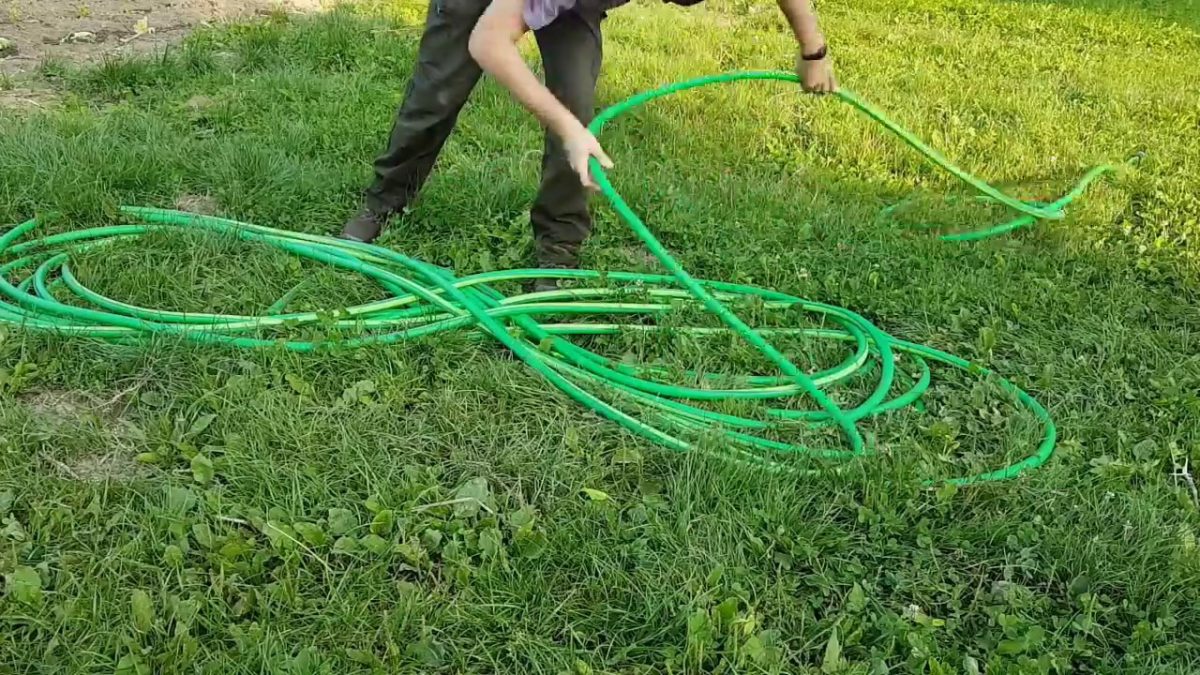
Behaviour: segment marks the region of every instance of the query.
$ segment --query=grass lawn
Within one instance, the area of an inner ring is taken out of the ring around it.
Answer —
[[[900,338],[941,348],[1007,375],[1048,407],[1060,430],[1057,455],[1044,468],[1011,482],[957,489],[923,489],[919,478],[996,467],[1033,451],[1040,430],[989,386],[938,367],[924,407],[887,415],[863,425],[879,452],[838,474],[783,477],[659,449],[584,411],[495,344],[461,333],[389,347],[300,355],[158,341],[150,348],[0,331],[0,673],[702,673],[1200,673],[1200,515],[1189,479],[1200,454],[1200,11],[1196,0],[856,0],[821,7],[843,83],[972,172],[1022,198],[1055,198],[1092,165],[1145,155],[1090,191],[1065,218],[977,244],[943,244],[931,233],[994,225],[1006,214],[966,199],[956,183],[847,106],[766,82],[705,89],[656,103],[613,124],[601,138],[618,165],[611,178],[690,271],[703,278],[750,283],[853,309]],[[331,234],[353,210],[412,67],[424,5],[405,0],[303,20],[274,19],[201,32],[163,56],[79,70],[48,62],[41,72],[63,95],[49,110],[0,110],[0,223],[53,212],[52,230],[119,224],[118,204],[190,208],[289,230]],[[529,264],[527,209],[538,179],[541,131],[490,82],[479,88],[423,197],[381,243],[464,274]],[[324,309],[383,297],[366,281],[226,237],[158,235],[75,256],[73,272],[93,290],[151,308],[256,314],[299,285],[290,308]],[[777,11],[750,0],[714,0],[687,11],[647,1],[615,12],[607,25],[603,104],[670,81],[734,69],[788,68],[794,49]],[[652,339],[607,347],[671,367],[761,369],[736,341],[716,339],[695,350]],[[597,203],[598,230],[585,255],[594,269],[654,270],[654,263],[607,207]],[[798,343],[815,370],[841,353]]]

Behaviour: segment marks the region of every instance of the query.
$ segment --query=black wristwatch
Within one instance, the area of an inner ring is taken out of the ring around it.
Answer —
[[[826,44],[821,47],[820,49],[813,53],[809,54],[802,54],[802,60],[807,61],[820,61],[825,59],[828,55],[828,45]]]

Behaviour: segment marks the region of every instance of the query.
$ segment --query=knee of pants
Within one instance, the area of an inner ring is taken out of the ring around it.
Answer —
[[[437,88],[418,85],[413,87],[405,98],[398,112],[399,117],[404,120],[424,124],[433,124],[457,117],[465,102],[465,97],[448,87]]]
[[[595,107],[596,103],[595,86],[595,80],[590,77],[575,76],[568,79],[551,90],[555,97],[574,115],[585,125],[590,123],[596,114]]]

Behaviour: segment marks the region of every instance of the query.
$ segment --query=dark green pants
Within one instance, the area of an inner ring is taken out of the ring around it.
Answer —
[[[440,151],[454,127],[458,115],[482,73],[468,52],[468,38],[489,0],[432,0],[414,71],[403,102],[397,114],[387,150],[375,161],[375,180],[366,193],[368,208],[378,213],[398,212],[415,197],[430,173]],[[560,141],[547,132],[543,157],[541,186],[531,211],[532,226],[540,264],[569,265],[575,262],[579,248],[592,229],[586,190],[568,163]],[[596,84],[602,60],[602,42],[600,24],[604,14],[569,11],[535,35],[542,57],[546,83],[555,96],[586,125],[594,116]]]

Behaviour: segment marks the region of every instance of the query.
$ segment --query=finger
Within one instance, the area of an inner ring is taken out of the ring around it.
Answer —
[[[596,156],[602,167],[606,169],[611,169],[615,166],[613,162],[602,149],[598,147],[596,150]]]
[[[582,185],[589,190],[595,190],[597,186],[591,177],[590,172],[585,161],[582,165],[577,165],[575,169],[580,178]]]

